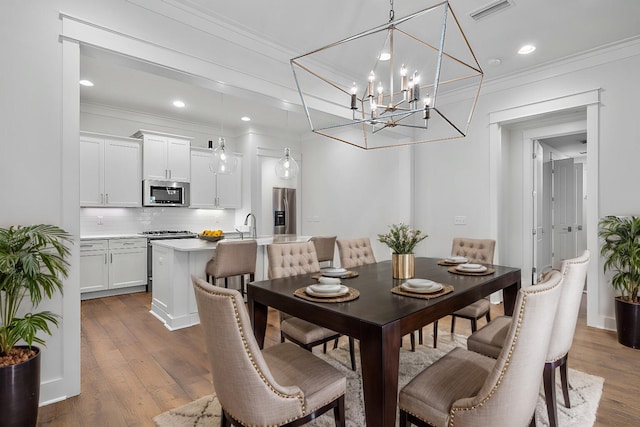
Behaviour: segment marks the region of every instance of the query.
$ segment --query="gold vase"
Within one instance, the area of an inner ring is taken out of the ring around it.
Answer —
[[[414,261],[415,256],[413,253],[409,254],[400,254],[392,253],[392,274],[394,279],[404,279],[413,278],[415,274]]]

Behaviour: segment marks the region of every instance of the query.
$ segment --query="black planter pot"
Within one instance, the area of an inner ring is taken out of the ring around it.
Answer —
[[[615,311],[618,340],[621,344],[635,349],[640,348],[640,304],[634,304],[615,298]]]
[[[40,359],[41,351],[36,347],[31,348],[37,352],[35,356],[25,362],[12,366],[0,367],[0,403],[2,422],[2,427],[27,427],[36,426],[38,414],[40,383]],[[25,346],[17,346],[20,348],[28,348]]]

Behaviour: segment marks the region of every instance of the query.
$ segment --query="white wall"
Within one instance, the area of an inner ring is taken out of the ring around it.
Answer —
[[[303,186],[302,235],[337,235],[339,239],[370,237],[375,257],[379,260],[390,259],[389,249],[377,241],[377,234],[386,233],[389,225],[402,222],[411,224],[413,200],[411,180],[413,166],[412,151],[411,147],[405,147],[367,151],[323,137],[312,135],[302,146],[305,162],[302,172]]]
[[[449,250],[451,238],[460,233],[470,236],[487,236],[491,231],[491,219],[487,214],[492,208],[487,193],[491,166],[488,121],[489,114],[516,107],[530,105],[568,95],[600,89],[601,99],[599,111],[599,175],[597,179],[600,198],[597,213],[598,218],[610,214],[640,214],[640,198],[628,196],[637,193],[635,188],[640,176],[640,170],[635,165],[640,153],[640,126],[635,116],[637,112],[636,104],[640,91],[634,71],[640,66],[640,45],[637,41],[580,61],[572,61],[505,81],[489,83],[483,89],[468,136],[462,141],[427,144],[416,150],[416,165],[427,165],[427,170],[417,173],[416,192],[429,195],[427,199],[417,201],[416,218],[439,225],[429,245],[432,254],[441,254]],[[500,206],[502,236],[498,240],[501,257],[499,262],[515,266],[522,266],[522,234],[513,231],[523,229],[522,190],[520,164],[502,164],[503,170],[499,176],[506,181],[497,183],[505,189]],[[600,271],[588,277],[594,288],[588,297],[596,302],[597,310],[589,313],[596,317],[590,321],[594,326],[610,327],[613,314],[613,302],[608,284]],[[515,144],[501,147],[511,153],[495,153],[501,159],[520,158],[521,145]],[[456,229],[452,224],[453,216],[467,214],[468,225]],[[599,252],[599,247],[589,247],[595,258]]]
[[[72,96],[78,94],[78,72],[62,76],[62,47],[59,41],[60,27],[56,2],[41,2],[27,1],[14,3],[0,14],[0,39],[2,44],[3,64],[12,64],[4,67],[0,81],[0,179],[4,184],[4,199],[0,208],[0,226],[23,224],[46,223],[60,226],[69,232],[76,240],[71,252],[71,270],[68,279],[64,280],[64,298],[60,295],[41,305],[39,309],[49,309],[63,316],[60,327],[54,328],[52,337],[46,337],[47,346],[43,349],[41,372],[41,403],[76,394],[80,391],[79,357],[80,353],[79,248],[77,241],[79,233],[78,152],[68,148],[73,145],[73,139],[63,138],[62,117],[63,84],[76,81],[68,93]],[[77,129],[78,107],[68,113],[77,118],[68,125]],[[65,51],[70,57],[75,53]]]

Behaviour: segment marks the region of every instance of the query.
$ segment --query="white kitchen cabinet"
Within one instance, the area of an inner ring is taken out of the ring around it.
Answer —
[[[80,287],[81,293],[88,293],[101,291],[104,296],[117,294],[119,289],[147,286],[147,238],[119,238],[117,239],[82,239],[80,247]]]
[[[139,142],[135,139],[88,133],[81,133],[80,138],[80,207],[140,207],[142,202],[141,185],[141,147]]]
[[[81,293],[108,290],[108,240],[82,240],[80,246],[80,289]]]
[[[184,182],[190,182],[190,142],[191,138],[182,136],[167,134],[143,130],[141,130],[132,136],[143,139],[143,175],[144,179],[155,180],[166,180]]]
[[[204,265],[215,255],[215,243],[198,239],[181,239],[177,240],[152,240],[153,268],[153,279],[151,314],[161,320],[170,331],[191,326],[200,322],[192,281],[193,277],[205,279]]]
[[[209,166],[211,150],[198,148],[191,148],[191,155],[190,208],[212,208],[216,209],[225,208],[241,208],[242,200],[242,155],[234,153],[238,160],[237,170],[232,174],[225,175],[219,174],[214,174],[210,171]]]
[[[147,238],[135,238],[133,239],[113,239],[109,240],[109,289],[115,289],[143,285],[147,284]]]

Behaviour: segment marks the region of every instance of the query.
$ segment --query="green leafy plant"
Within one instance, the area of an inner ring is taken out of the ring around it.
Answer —
[[[640,287],[640,217],[631,216],[627,217],[608,216],[601,219],[599,235],[603,240],[600,252],[605,261],[603,266],[604,272],[610,271],[614,272],[612,279],[612,285],[620,294],[620,299],[634,303],[639,303],[638,294]]]
[[[30,348],[34,342],[44,345],[44,340],[36,335],[39,331],[51,335],[50,324],[58,325],[57,315],[49,311],[44,311],[37,313],[27,313],[19,317],[20,309],[25,298],[30,300],[32,308],[37,307],[44,297],[51,298],[56,291],[62,292],[62,277],[67,277],[69,264],[66,258],[70,253],[67,244],[72,242],[72,238],[67,232],[56,226],[39,224],[28,226],[13,226],[0,229],[0,357],[5,355],[22,339]]]
[[[378,239],[380,242],[385,244],[392,249],[393,253],[400,254],[409,254],[413,253],[415,246],[424,239],[428,237],[428,235],[424,234],[419,230],[413,230],[407,225],[401,223],[389,226],[390,229],[388,233],[384,234],[378,234]]]

